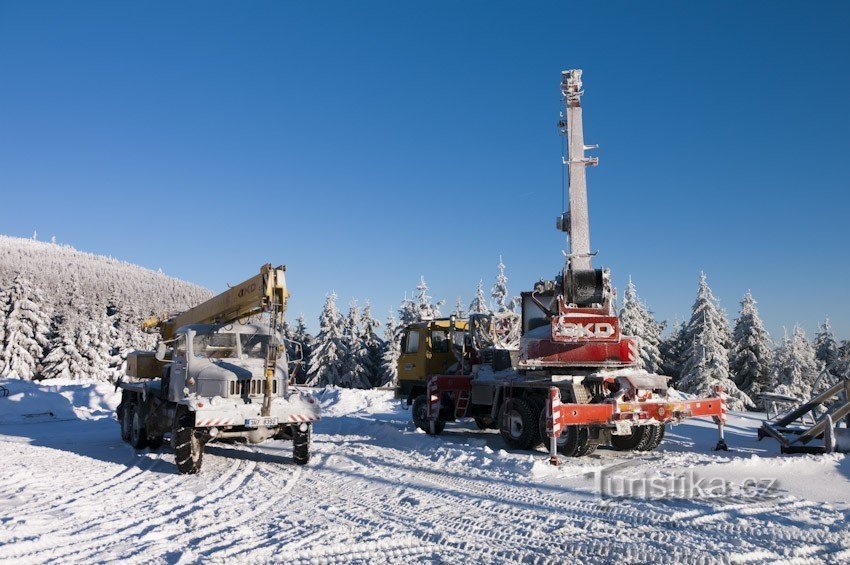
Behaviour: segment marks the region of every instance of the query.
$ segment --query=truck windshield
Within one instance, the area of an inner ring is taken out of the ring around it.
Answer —
[[[240,334],[241,350],[241,359],[264,359],[266,358],[270,341],[270,336],[261,334]]]
[[[215,359],[236,358],[236,334],[228,333],[210,333],[212,334],[195,335],[193,343],[193,352],[196,357]]]

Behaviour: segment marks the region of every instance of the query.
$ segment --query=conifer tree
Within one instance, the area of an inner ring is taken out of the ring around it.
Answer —
[[[401,330],[391,312],[387,318],[384,328],[384,345],[382,355],[382,361],[381,365],[383,373],[382,385],[390,384],[395,385],[398,379],[398,362],[400,355],[400,342]]]
[[[76,333],[72,323],[63,315],[55,317],[54,336],[49,345],[49,351],[43,361],[42,377],[46,379],[60,378],[71,379],[83,379],[88,377],[87,363],[78,350]]]
[[[310,360],[315,338],[308,331],[303,314],[301,314],[296,320],[292,338],[297,345],[293,350],[293,356],[290,361],[300,361],[296,370],[296,382],[303,382],[310,364]]]
[[[466,318],[466,312],[461,301],[460,295],[456,300],[455,308],[452,313],[456,318],[461,319]]]
[[[439,318],[441,314],[440,309],[445,301],[441,300],[436,303],[432,302],[432,297],[428,295],[428,287],[423,275],[421,276],[419,285],[417,287],[417,295],[416,304],[418,311],[418,316],[417,321],[430,320]]]
[[[6,299],[7,303],[4,330],[3,367],[2,376],[30,380],[37,376],[41,368],[41,363],[48,340],[51,324],[50,317],[42,308],[43,300],[40,290],[33,286],[22,275],[17,275],[8,291]]]
[[[685,325],[677,321],[673,327],[669,336],[660,342],[659,349],[662,359],[662,372],[666,375],[671,377],[674,383],[681,377],[682,361],[686,347],[684,340]]]
[[[500,260],[498,266],[497,265],[498,272],[495,283],[491,290],[491,296],[493,300],[493,308],[495,312],[500,313],[510,310],[509,301],[509,294],[507,286],[507,278],[505,274],[505,266],[500,255]]]
[[[685,336],[689,341],[685,355],[686,361],[683,365],[683,374],[677,385],[679,389],[685,392],[701,396],[713,394],[716,385],[721,385],[728,396],[727,403],[731,409],[740,410],[754,405],[751,399],[744,393],[738,389],[731,377],[729,369],[729,354],[725,345],[728,325],[709,287],[704,272],[701,276],[697,297],[692,309],[692,315],[686,329]],[[727,325],[727,331],[723,330],[723,325]]]
[[[730,356],[730,369],[739,388],[750,396],[757,408],[762,409],[764,405],[758,394],[772,390],[771,376],[772,352],[770,346],[770,338],[762,323],[752,294],[747,292],[741,302],[741,310],[735,325],[733,336],[734,344]]]
[[[478,284],[475,297],[469,307],[470,314],[486,314],[490,313],[486,298],[484,294],[483,286],[483,282],[481,279]]]
[[[807,338],[804,331],[799,327],[795,327],[791,336],[785,336],[780,346],[775,353],[773,367],[773,381],[777,384],[774,392],[795,397],[802,401],[809,399],[812,393],[812,387],[822,367],[821,363],[816,359],[814,348]]]
[[[382,375],[382,355],[384,346],[383,341],[377,334],[377,331],[380,326],[380,322],[373,317],[370,303],[367,301],[363,311],[361,336],[365,353],[363,360],[370,386],[376,387],[381,385]]]
[[[832,372],[835,370],[834,365],[839,361],[840,357],[838,344],[835,338],[828,317],[820,326],[815,338],[814,344],[816,359],[819,360],[826,369]]]
[[[336,305],[337,294],[332,292],[328,295],[320,317],[320,331],[316,337],[311,356],[308,372],[308,384],[315,386],[336,386],[341,383],[346,355],[343,333],[343,322]]]
[[[362,381],[366,380],[365,370],[362,366],[362,359],[363,355],[362,348],[361,329],[362,319],[356,299],[350,303],[348,314],[344,319],[343,330],[343,341],[346,354],[344,358],[344,365],[342,385],[348,387],[355,386],[362,389]]]
[[[630,277],[624,297],[623,307],[620,313],[620,320],[622,333],[637,338],[640,346],[640,358],[636,366],[652,373],[660,372],[662,365],[662,360],[659,348],[663,326],[655,321],[651,313],[638,297],[635,286]]]
[[[398,313],[399,313],[399,322],[402,327],[405,327],[410,324],[420,321],[419,314],[419,309],[416,303],[405,295],[405,296],[400,305]]]

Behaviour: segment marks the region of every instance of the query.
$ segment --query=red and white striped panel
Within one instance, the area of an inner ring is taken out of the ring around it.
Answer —
[[[561,415],[561,404],[560,390],[556,387],[550,387],[547,402],[547,432],[550,437],[560,437],[562,430],[562,425],[560,421]]]
[[[213,427],[230,425],[234,425],[234,422],[232,420],[224,418],[214,418],[210,419],[196,420],[195,427]]]
[[[438,378],[435,376],[428,381],[428,419],[435,419],[438,417],[440,410],[440,396],[439,391]]]
[[[317,420],[316,416],[308,415],[291,415],[289,421],[294,422],[311,422]]]
[[[638,344],[636,340],[630,340],[628,344],[629,350],[629,357],[628,362],[636,362],[640,357],[640,352]]]

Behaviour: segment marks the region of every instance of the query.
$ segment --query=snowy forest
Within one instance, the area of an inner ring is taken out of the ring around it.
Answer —
[[[181,311],[211,297],[211,291],[116,259],[84,253],[66,245],[0,236],[0,376],[32,380],[55,378],[114,381],[123,375],[127,352],[153,348],[156,336],[140,331],[139,322],[151,314]],[[850,373],[850,340],[837,341],[826,319],[811,341],[798,326],[775,342],[766,331],[752,293],[745,293],[733,325],[712,292],[705,274],[700,275],[689,320],[667,327],[667,322],[656,320],[650,308],[638,296],[635,283],[629,279],[619,310],[623,333],[638,338],[641,352],[639,364],[646,371],[669,375],[679,391],[701,395],[711,394],[717,384],[724,386],[732,409],[763,409],[760,393],[771,392],[803,399],[811,396],[817,383],[820,387]],[[459,297],[450,310],[444,300],[433,300],[424,276],[383,323],[376,318],[367,300],[362,307],[354,299],[342,313],[335,293],[328,294],[319,319],[318,333],[312,336],[302,315],[282,328],[296,381],[310,385],[367,388],[395,385],[402,327],[412,323],[455,313],[460,319],[471,313],[518,313],[520,300],[509,293],[505,266],[500,258],[491,286],[479,279],[472,302],[466,306]]]
[[[149,315],[183,310],[211,297],[213,293],[203,288],[126,262],[79,251],[70,246],[0,235],[0,376],[26,379],[67,378],[85,380],[114,380],[122,376],[126,354],[135,349],[150,349],[155,345],[156,336],[142,332],[138,324]]]

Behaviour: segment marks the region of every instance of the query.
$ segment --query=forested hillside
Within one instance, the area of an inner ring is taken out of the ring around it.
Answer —
[[[106,379],[118,376],[127,351],[153,346],[154,337],[139,331],[139,322],[151,314],[181,310],[199,303],[213,294],[208,290],[142,267],[107,257],[79,251],[70,246],[12,237],[0,236],[0,368],[1,375],[28,379],[57,377]]]

